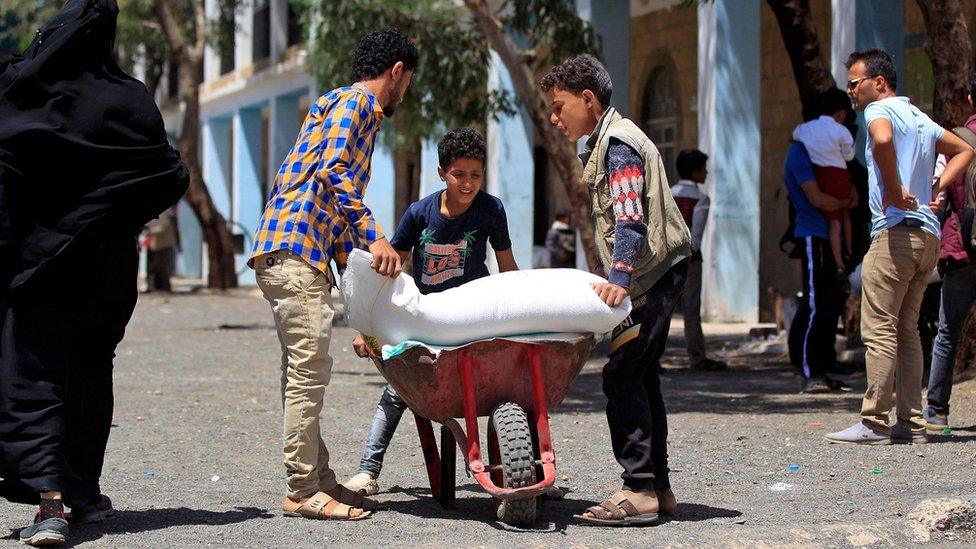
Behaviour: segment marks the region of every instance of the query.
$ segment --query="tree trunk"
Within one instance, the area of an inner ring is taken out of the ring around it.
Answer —
[[[925,20],[926,36],[924,47],[932,65],[934,80],[933,119],[946,128],[963,125],[971,112],[966,97],[969,92],[968,81],[972,66],[972,49],[961,0],[916,0]]]
[[[171,11],[168,0],[154,0],[155,12],[171,50],[176,54],[179,65],[179,94],[184,107],[181,134],[176,143],[182,158],[190,173],[190,183],[185,199],[194,212],[201,226],[204,240],[207,244],[209,265],[207,276],[209,288],[223,289],[238,287],[232,235],[225,219],[216,208],[204,182],[199,154],[200,124],[199,90],[202,78],[202,68],[206,39],[207,24],[203,0],[191,0],[184,6],[192,9],[193,17],[189,20],[178,21]],[[187,43],[184,34],[193,36],[192,45]]]
[[[582,168],[573,143],[568,142],[565,138],[549,121],[549,115],[545,96],[535,82],[535,78],[522,52],[505,32],[484,0],[465,0],[465,4],[474,17],[475,23],[487,39],[490,47],[496,51],[510,74],[519,103],[523,106],[542,139],[542,145],[551,159],[559,178],[563,181],[574,212],[573,222],[580,233],[586,259],[591,271],[603,275],[603,268],[596,252],[593,226],[589,193],[582,181]]]
[[[812,118],[816,113],[816,106],[814,100],[818,94],[836,86],[823,55],[818,36],[812,21],[809,0],[766,0],[776,17],[787,52],[789,56],[803,111],[804,120]]]
[[[395,165],[396,181],[394,211],[396,219],[401,219],[409,206],[420,198],[422,142],[418,139],[412,139],[397,147],[395,153]],[[404,119],[397,119],[395,123],[396,131],[400,131]],[[391,234],[396,227],[387,228],[383,229]]]
[[[185,199],[194,212],[201,226],[204,240],[207,244],[209,267],[207,275],[208,287],[224,290],[238,286],[232,235],[225,219],[216,207],[204,182],[199,154],[200,125],[199,120],[199,81],[200,67],[196,61],[181,59],[179,69],[180,94],[184,107],[181,135],[177,141],[177,146],[190,173],[190,183]]]
[[[934,80],[933,117],[936,122],[947,128],[963,125],[972,111],[965,97],[970,93],[968,79],[973,66],[972,46],[961,0],[916,0],[925,21],[926,37],[924,48],[931,62]],[[967,316],[958,344],[955,367],[955,377],[957,381],[972,378],[976,373],[976,305]]]

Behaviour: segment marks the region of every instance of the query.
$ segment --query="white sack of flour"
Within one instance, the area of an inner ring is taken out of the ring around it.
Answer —
[[[628,316],[631,306],[629,297],[617,308],[608,307],[592,289],[591,283],[606,282],[603,278],[587,272],[573,269],[549,269],[513,271],[482,278],[442,292],[422,295],[409,275],[403,272],[396,280],[381,276],[369,267],[373,256],[361,250],[355,250],[350,254],[341,285],[348,325],[360,332],[374,337],[383,345],[393,345],[406,341],[417,341],[435,345],[457,345],[486,338],[541,333],[602,333],[610,331]]]

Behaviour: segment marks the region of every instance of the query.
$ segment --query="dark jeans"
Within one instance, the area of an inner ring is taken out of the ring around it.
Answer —
[[[976,265],[969,265],[964,267],[948,270],[943,281],[938,329],[933,348],[930,375],[928,382],[927,400],[930,413],[948,414],[952,385],[952,378],[958,342],[963,325],[976,298]]]
[[[791,362],[799,369],[805,379],[824,378],[826,368],[836,362],[835,344],[839,317],[848,294],[836,279],[837,267],[827,239],[807,237],[798,243],[801,254],[804,296],[790,327],[788,343]]]
[[[375,478],[380,475],[385,454],[401,418],[408,405],[402,400],[391,385],[387,384],[377,405],[371,426],[366,439],[364,452],[358,472],[367,473]]]
[[[683,261],[669,270],[645,293],[633,299],[631,314],[613,332],[608,362],[603,371],[603,390],[607,398],[607,415],[614,455],[625,471],[621,474],[626,490],[661,490],[670,488],[667,447],[667,419],[659,374],[661,358],[665,349],[673,311],[683,290],[689,262]]]
[[[0,473],[4,480],[0,494],[7,499],[28,503],[36,501],[39,491],[61,491],[67,506],[89,503],[100,496],[99,481],[113,413],[112,375],[114,352],[136,303],[138,259],[134,237],[88,246],[76,246],[55,259],[53,264],[0,304],[0,422]]]

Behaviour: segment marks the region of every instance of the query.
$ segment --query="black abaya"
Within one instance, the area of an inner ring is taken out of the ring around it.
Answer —
[[[38,491],[61,490],[68,504],[90,501],[98,496],[98,482],[112,414],[112,358],[135,304],[137,261],[135,237],[142,226],[177,201],[185,191],[189,176],[167,139],[160,114],[144,85],[122,71],[112,58],[118,9],[115,0],[70,0],[49,24],[45,25],[23,55],[0,62],[0,220],[0,478],[0,496],[15,500],[34,499]]]

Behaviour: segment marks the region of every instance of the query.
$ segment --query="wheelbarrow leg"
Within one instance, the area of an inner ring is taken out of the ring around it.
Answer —
[[[453,434],[449,427],[441,425],[440,490],[439,501],[444,508],[448,508],[452,507],[455,501],[456,487],[456,442]]]
[[[555,480],[555,460],[548,417],[548,409],[545,391],[544,380],[539,349],[531,346],[528,351],[530,374],[532,379],[535,409],[533,411],[535,427],[535,436],[538,446],[538,456],[541,466],[544,481],[552,485]]]
[[[441,461],[438,451],[437,444],[432,426],[431,421],[416,414],[414,414],[423,453],[432,494],[435,499],[441,500]],[[452,456],[451,463],[454,461]]]

